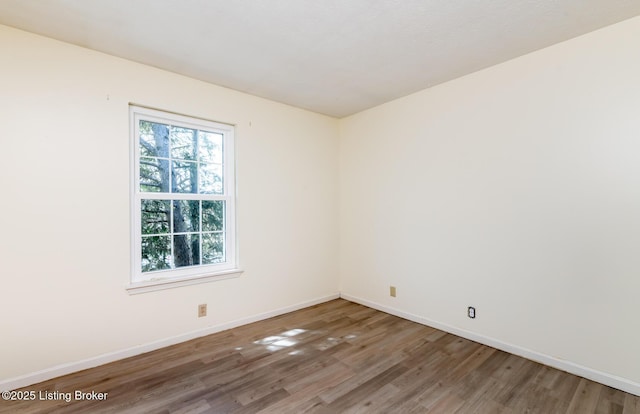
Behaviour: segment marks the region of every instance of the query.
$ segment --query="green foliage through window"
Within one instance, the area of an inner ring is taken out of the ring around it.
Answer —
[[[141,273],[226,262],[226,227],[227,201],[224,197],[224,133],[145,119],[138,119],[136,143],[138,153],[136,178],[139,196],[140,238],[140,269]]]

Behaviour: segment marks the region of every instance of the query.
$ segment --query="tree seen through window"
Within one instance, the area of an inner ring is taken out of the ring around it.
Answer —
[[[217,200],[206,196],[224,194],[223,166],[223,135],[219,133],[140,119],[138,126],[139,160],[139,175],[141,242],[141,272],[147,272],[192,266],[225,262],[225,200]]]

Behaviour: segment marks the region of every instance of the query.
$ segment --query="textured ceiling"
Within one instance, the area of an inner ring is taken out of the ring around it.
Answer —
[[[623,20],[640,15],[640,0],[0,0],[0,23],[281,102],[337,117],[342,117]]]

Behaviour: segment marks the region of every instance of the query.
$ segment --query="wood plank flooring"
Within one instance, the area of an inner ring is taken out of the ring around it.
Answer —
[[[0,401],[0,413],[159,413],[163,414],[208,413],[439,413],[595,413],[640,414],[640,398],[576,376],[425,326],[343,300],[336,300],[295,312],[37,384],[23,390],[48,392],[58,399],[15,402]],[[67,403],[65,396],[76,391],[108,393],[104,401],[75,401],[75,393]]]

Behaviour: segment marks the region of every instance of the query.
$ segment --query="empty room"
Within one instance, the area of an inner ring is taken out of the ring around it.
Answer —
[[[346,1],[0,0],[0,229],[1,280],[0,297],[0,413],[640,413],[640,0],[352,0]]]

